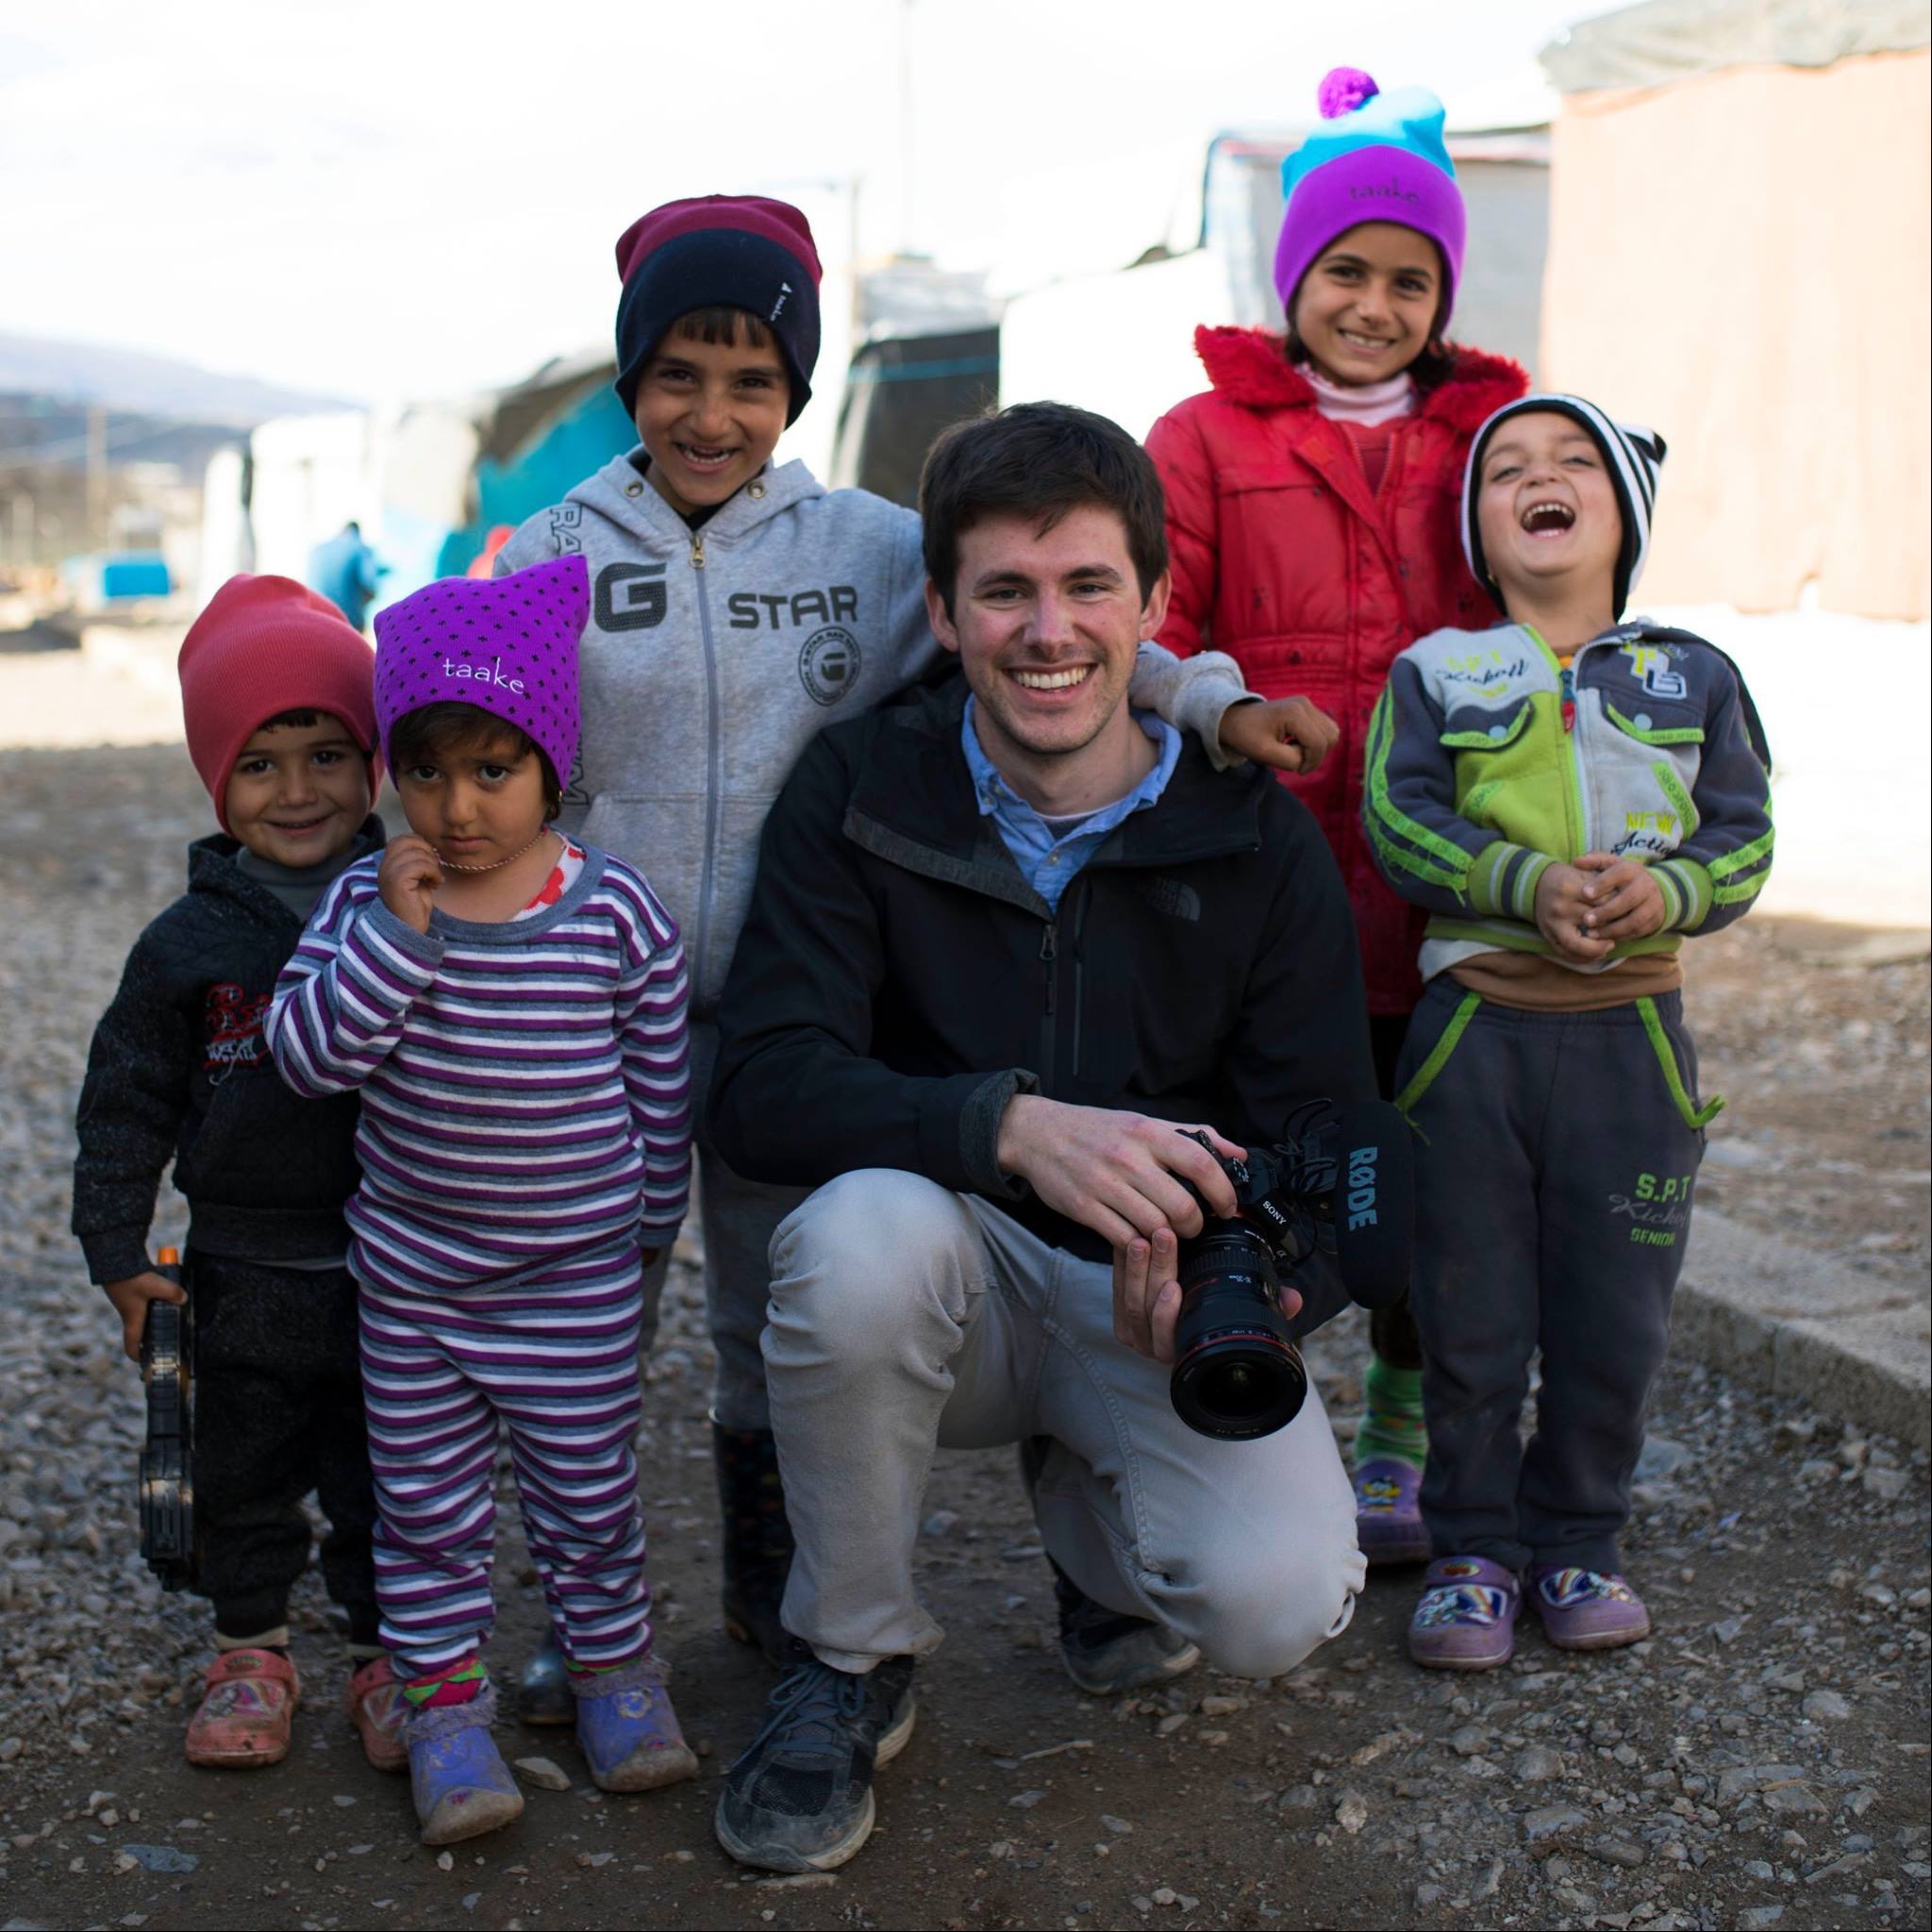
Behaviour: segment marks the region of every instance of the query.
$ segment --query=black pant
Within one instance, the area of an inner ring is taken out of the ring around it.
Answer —
[[[1424,1141],[1418,1150],[1416,1306],[1426,1354],[1423,1383],[1430,1446],[1420,1503],[1438,1556],[1475,1554],[1517,1569],[1529,1561],[1616,1573],[1649,1390],[1666,1352],[1671,1297],[1683,1259],[1704,1137],[1696,1122],[1697,1063],[1675,991],[1594,1012],[1531,1012],[1476,1001],[1443,974],[1424,995],[1404,1068],[1413,1077],[1441,1055],[1410,1114]],[[1525,1451],[1519,1431],[1532,1356],[1541,1351],[1536,1434]]]
[[[359,1372],[356,1283],[346,1270],[294,1270],[192,1254],[188,1279],[195,1321],[195,1496],[200,1592],[213,1602],[218,1631],[243,1639],[271,1630],[285,1621],[290,1590],[308,1565],[312,1532],[300,1499],[314,1491],[330,1525],[321,1549],[328,1592],[348,1617],[351,1641],[375,1642],[377,1624],[372,1548],[375,1513]]]
[[[1421,1343],[1412,1310],[1410,1294],[1406,1291],[1399,1300],[1371,1313],[1371,1340],[1374,1352],[1388,1367],[1415,1372],[1423,1366]],[[1395,1078],[1396,1067],[1411,1024],[1412,1014],[1370,1015],[1371,1045],[1378,1090],[1383,1099],[1392,1101],[1398,1090]]]

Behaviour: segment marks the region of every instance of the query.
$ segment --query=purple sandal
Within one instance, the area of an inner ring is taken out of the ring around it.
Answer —
[[[1422,1472],[1398,1457],[1374,1457],[1357,1466],[1354,1477],[1357,1541],[1364,1558],[1372,1566],[1427,1561],[1431,1551],[1430,1536],[1420,1512],[1419,1499]]]
[[[1518,1578],[1504,1566],[1485,1557],[1460,1556],[1436,1559],[1425,1572],[1424,1590],[1408,1625],[1407,1643],[1412,1660],[1426,1668],[1474,1671],[1496,1668],[1507,1662],[1513,1654],[1513,1630],[1522,1605]]]
[[[1644,1604],[1621,1575],[1571,1567],[1538,1565],[1529,1572],[1530,1598],[1551,1643],[1562,1649],[1588,1650],[1613,1648],[1640,1641],[1651,1634],[1651,1623]]]

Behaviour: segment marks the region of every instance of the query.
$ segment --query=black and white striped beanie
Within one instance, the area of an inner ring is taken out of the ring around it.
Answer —
[[[1501,608],[1503,594],[1488,574],[1478,525],[1476,477],[1487,445],[1504,421],[1530,412],[1553,412],[1569,417],[1585,429],[1603,452],[1621,511],[1623,530],[1615,579],[1615,611],[1621,619],[1646,558],[1658,475],[1667,449],[1663,438],[1645,426],[1616,423],[1595,405],[1576,395],[1541,392],[1528,394],[1495,410],[1481,426],[1472,443],[1463,484],[1461,527],[1464,553],[1473,573]]]

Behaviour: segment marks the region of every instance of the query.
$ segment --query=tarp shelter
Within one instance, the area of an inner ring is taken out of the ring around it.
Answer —
[[[1722,604],[1757,612],[1791,608],[1810,583],[1823,608],[1874,618],[1924,620],[1932,607],[1932,230],[1927,156],[1932,138],[1932,9],[1919,0],[1657,0],[1576,25],[1541,57],[1563,99],[1552,133],[1552,188],[1541,364],[1548,385],[1587,393],[1617,414],[1657,427],[1670,443],[1644,593],[1646,604]]]

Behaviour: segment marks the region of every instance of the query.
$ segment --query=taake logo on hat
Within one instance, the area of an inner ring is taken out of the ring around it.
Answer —
[[[521,678],[505,676],[501,671],[501,657],[495,658],[488,668],[466,661],[458,662],[445,656],[442,661],[444,677],[487,682],[493,687],[507,690],[518,695],[527,694],[525,685]]]

